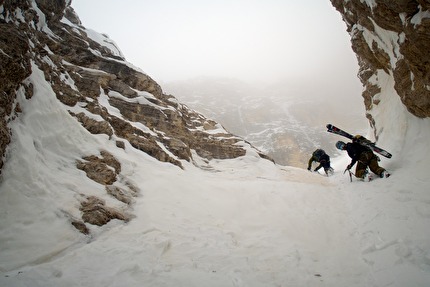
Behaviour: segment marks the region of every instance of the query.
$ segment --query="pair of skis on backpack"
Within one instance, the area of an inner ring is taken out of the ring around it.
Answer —
[[[347,132],[331,124],[327,124],[327,132],[333,133],[336,134],[343,136],[347,138],[356,140],[358,143],[371,149],[375,152],[387,158],[391,158],[392,154],[385,150],[377,146],[373,143],[367,139],[361,136],[362,137],[355,137]]]

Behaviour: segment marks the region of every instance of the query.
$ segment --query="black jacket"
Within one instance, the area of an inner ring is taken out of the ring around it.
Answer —
[[[319,157],[321,158],[316,158],[313,154],[312,157],[309,159],[308,164],[308,168],[310,171],[313,160],[314,161],[319,163],[319,164],[315,169],[314,171],[318,171],[321,167],[325,167],[323,168],[326,169],[330,168],[330,157],[326,154],[324,152],[324,154]]]
[[[351,167],[359,160],[360,156],[363,152],[369,152],[373,153],[370,148],[367,147],[355,142],[351,142],[353,143],[347,143],[345,148],[348,154],[351,158],[352,159],[350,165]]]

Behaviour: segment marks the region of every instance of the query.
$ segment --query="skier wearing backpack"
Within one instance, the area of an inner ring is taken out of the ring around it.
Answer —
[[[333,169],[330,166],[330,157],[326,154],[324,150],[320,149],[318,149],[313,152],[311,157],[308,162],[308,170],[311,171],[311,166],[314,161],[319,163],[319,164],[314,170],[316,173],[322,167],[323,167],[326,174],[328,176],[333,173]]]
[[[355,176],[360,179],[367,181],[371,180],[370,176],[367,172],[367,166],[375,174],[382,178],[391,176],[384,168],[380,167],[378,163],[379,159],[373,152],[370,148],[360,144],[357,139],[361,136],[357,136],[353,138],[352,143],[345,143],[339,140],[336,144],[336,147],[340,150],[346,151],[351,158],[351,162],[346,168],[346,170],[350,170],[357,162],[357,164],[355,172]]]

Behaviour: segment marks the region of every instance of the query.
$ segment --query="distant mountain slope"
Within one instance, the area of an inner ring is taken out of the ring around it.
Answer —
[[[239,135],[267,154],[280,164],[304,168],[312,152],[318,148],[323,148],[333,157],[339,153],[335,148],[333,138],[328,135],[325,128],[325,124],[334,122],[354,133],[365,133],[367,125],[362,104],[359,99],[346,102],[347,94],[342,98],[333,94],[326,95],[330,89],[323,89],[323,85],[328,85],[315,80],[311,88],[304,83],[298,84],[287,80],[267,86],[245,83],[238,80],[223,78],[206,78],[202,77],[185,81],[164,83],[165,89],[193,108],[221,123],[232,133]]]

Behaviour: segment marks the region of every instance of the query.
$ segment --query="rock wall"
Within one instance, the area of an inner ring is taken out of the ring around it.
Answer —
[[[8,25],[0,19],[0,61],[1,65],[0,72],[0,172],[3,165],[3,159],[1,158],[4,154],[5,150],[11,139],[10,131],[7,124],[21,109],[15,104],[16,92],[22,85],[23,80],[31,74],[30,61],[28,57],[30,47],[27,37],[20,31],[20,27],[15,25]],[[30,86],[28,97],[31,97],[31,88]],[[12,10],[15,6],[10,4]]]
[[[409,112],[418,117],[423,118],[430,117],[430,2],[425,0],[331,0],[332,4],[341,14],[351,37],[352,48],[357,55],[360,68],[359,77],[364,86],[363,96],[371,125],[375,128],[375,122],[371,112],[375,105],[383,104],[377,96],[381,91],[382,83],[378,82],[378,72],[382,71],[394,78],[394,88],[398,96],[406,107]]]
[[[104,134],[118,138],[118,146],[122,146],[121,141],[128,141],[135,148],[147,153],[161,161],[168,162],[181,167],[181,160],[192,161],[192,149],[205,158],[232,158],[245,155],[245,149],[235,144],[243,140],[225,131],[218,123],[208,119],[178,102],[173,96],[164,94],[161,88],[154,80],[126,61],[113,41],[103,35],[94,36],[82,24],[67,0],[46,1],[40,0],[27,1],[2,1],[0,11],[0,58],[2,65],[0,81],[1,96],[0,101],[0,155],[4,156],[6,147],[10,141],[10,133],[6,123],[18,115],[19,109],[15,100],[16,91],[21,88],[25,88],[28,98],[32,93],[32,87],[25,84],[25,80],[31,72],[30,62],[34,62],[45,74],[46,81],[50,83],[58,99],[68,107],[80,107],[82,112],[77,113],[70,109],[70,113],[87,129],[93,134]],[[121,116],[111,114],[100,102],[101,97],[106,97],[111,105],[121,111]],[[145,131],[134,126],[133,122],[141,123],[149,129]],[[102,120],[96,121],[90,115],[100,116]]]

